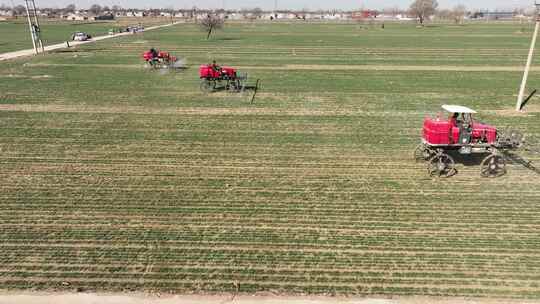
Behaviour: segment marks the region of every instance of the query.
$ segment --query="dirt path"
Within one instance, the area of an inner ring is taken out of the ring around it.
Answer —
[[[420,297],[393,297],[392,299],[378,298],[344,297],[302,296],[267,295],[243,295],[237,296],[228,294],[224,295],[158,295],[136,294],[115,294],[67,293],[63,294],[59,293],[5,293],[0,295],[0,304],[10,304],[14,303],[23,304],[70,304],[74,303],[81,304],[180,304],[278,304],[286,303],[289,304],[504,304],[531,304],[540,302],[494,299],[474,299],[452,298]]]
[[[108,35],[93,37],[92,40],[84,41],[70,41],[69,43],[70,47],[91,43],[103,40],[108,39],[125,36],[133,35],[132,33],[127,32],[113,35]],[[22,57],[33,56],[35,50],[31,49],[17,51],[0,54],[0,61],[14,59]],[[66,48],[67,44],[65,42],[56,44],[43,47],[46,52],[59,49]],[[172,26],[178,24],[179,22],[174,23],[156,26],[145,28],[145,31],[154,30],[161,28],[166,27]]]

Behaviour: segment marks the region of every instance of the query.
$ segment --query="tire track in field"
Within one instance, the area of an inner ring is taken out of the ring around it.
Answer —
[[[118,230],[128,230],[138,228],[151,228],[153,232],[160,231],[165,232],[175,228],[189,229],[191,232],[198,231],[205,233],[215,230],[225,230],[232,229],[236,231],[272,231],[281,232],[286,231],[282,235],[290,234],[291,231],[298,234],[314,232],[321,233],[330,233],[336,235],[369,235],[373,234],[384,235],[382,234],[392,235],[397,233],[401,234],[405,237],[416,236],[425,236],[436,235],[439,237],[449,237],[459,233],[460,236],[472,235],[480,237],[497,236],[513,236],[517,237],[534,236],[538,234],[538,230],[526,231],[488,231],[484,229],[458,228],[445,229],[440,227],[430,229],[423,226],[421,229],[400,227],[399,229],[393,228],[375,228],[367,229],[363,227],[351,228],[346,228],[331,226],[317,226],[312,223],[301,225],[293,221],[295,224],[287,223],[251,223],[248,225],[239,221],[233,224],[231,222],[219,221],[211,224],[209,221],[189,222],[182,220],[182,224],[178,224],[173,222],[165,223],[154,221],[145,220],[144,223],[110,223],[106,224],[107,229]],[[104,227],[104,223],[83,223],[70,222],[66,223],[16,223],[0,224],[0,228],[3,228],[5,232],[13,230],[17,231],[21,228],[25,228],[26,231],[34,230],[53,231],[60,232],[68,228],[76,230],[96,230]]]
[[[300,71],[305,70],[330,71],[419,71],[455,72],[522,72],[524,68],[520,66],[458,66],[442,65],[438,66],[430,65],[423,66],[417,65],[319,65],[315,64],[309,65],[291,64],[286,65],[264,66],[236,66],[237,69],[247,70],[251,69],[256,70],[296,70]],[[72,67],[105,68],[136,68],[141,69],[144,65],[112,64],[88,64],[35,63],[26,65],[34,67],[48,67],[52,66],[63,67]],[[532,67],[531,71],[537,72],[540,71],[540,67]]]
[[[25,210],[9,211],[13,206],[7,204],[6,209],[0,208],[3,212],[0,216],[6,224],[17,225],[52,222],[56,224],[65,225],[90,222],[95,223],[103,222],[109,224],[117,221],[140,226],[149,222],[150,226],[153,222],[162,223],[173,222],[181,218],[183,224],[194,224],[219,222],[235,223],[250,227],[253,223],[271,225],[275,224],[284,225],[294,222],[296,227],[301,226],[315,227],[320,226],[322,230],[348,226],[372,227],[370,229],[387,228],[410,230],[420,227],[446,231],[450,228],[463,231],[471,231],[472,226],[479,225],[474,229],[500,232],[504,230],[520,233],[535,233],[540,230],[540,223],[533,224],[501,223],[496,220],[492,222],[483,221],[479,224],[472,224],[454,220],[436,221],[428,221],[417,218],[413,221],[395,220],[389,221],[382,215],[380,220],[375,220],[371,217],[363,216],[360,221],[356,216],[332,215],[317,216],[313,214],[304,217],[287,215],[281,216],[277,219],[270,218],[265,214],[250,215],[249,219],[236,213],[206,213],[202,216],[191,213],[170,215],[164,214],[147,216],[137,212],[119,213],[94,211],[81,213],[77,212],[45,211],[41,210],[35,211],[30,214]],[[370,210],[383,207],[375,205]],[[493,207],[485,207],[486,211]],[[418,210],[411,207],[411,211]]]
[[[517,257],[533,259],[540,262],[540,252],[532,249],[521,252],[511,249],[495,253],[492,248],[486,248],[482,250],[478,248],[469,249],[461,247],[402,247],[396,246],[389,249],[388,246],[373,246],[367,245],[363,247],[355,248],[349,245],[338,245],[334,244],[328,245],[317,243],[310,244],[292,243],[270,243],[244,242],[240,243],[230,242],[213,242],[173,241],[157,241],[162,248],[179,251],[192,250],[201,250],[219,252],[265,252],[296,253],[303,254],[307,253],[322,254],[326,253],[368,255],[392,255],[406,257],[431,256],[437,256],[451,260],[467,255],[473,257],[486,259],[495,257],[512,259]],[[124,250],[135,249],[147,249],[148,245],[131,243],[123,244],[118,240],[85,242],[77,241],[68,241],[61,239],[44,242],[40,242],[24,240],[18,242],[14,240],[1,242],[5,250],[12,248],[16,249],[49,248],[94,249],[120,249]]]
[[[515,66],[451,66],[447,65],[443,66],[429,66],[407,65],[402,66],[398,65],[318,65],[307,65],[292,64],[288,65],[272,67],[268,67],[271,69],[282,70],[326,70],[331,71],[350,70],[373,71],[441,71],[448,72],[446,71],[463,72],[519,72],[523,71],[523,67]],[[540,67],[534,68],[530,70],[534,71],[540,71]],[[257,67],[252,67],[255,69],[261,69]]]
[[[424,270],[398,269],[379,269],[370,271],[351,268],[346,266],[333,268],[309,267],[298,266],[292,267],[272,267],[256,265],[246,267],[248,271],[295,273],[311,273],[335,275],[344,274],[373,275],[376,279],[375,275],[384,276],[399,276],[400,274],[421,275],[428,277],[436,277],[452,275],[459,277],[465,277],[470,278],[477,277],[481,278],[486,275],[486,271],[473,271],[468,268],[452,270],[436,270],[428,271]],[[14,268],[35,268],[33,269],[48,268],[81,269],[107,269],[111,268],[138,269],[142,266],[131,263],[111,263],[89,264],[67,263],[54,263],[46,262],[42,263],[16,262],[4,264],[2,271],[8,271]],[[247,270],[241,266],[238,270],[235,266],[226,266],[217,263],[213,264],[209,261],[203,264],[193,263],[184,263],[181,265],[164,265],[154,266],[155,271],[163,269],[178,270],[190,269],[211,271],[214,270],[230,270],[239,272]],[[489,276],[503,279],[514,278],[523,278],[520,280],[540,279],[540,275],[534,274],[517,274],[512,271],[490,271]]]
[[[32,112],[55,113],[77,113],[100,114],[124,114],[147,115],[182,115],[205,116],[222,116],[226,115],[235,116],[256,115],[273,116],[277,115],[288,116],[355,116],[378,117],[394,117],[419,116],[426,115],[426,111],[367,111],[361,108],[344,108],[338,109],[331,107],[319,109],[297,108],[272,108],[250,107],[225,108],[207,107],[166,107],[162,108],[139,106],[103,106],[93,105],[37,104],[0,104],[0,111],[11,112]],[[536,113],[540,112],[540,107],[533,105],[528,107],[526,112],[519,113],[509,109],[493,110],[488,111],[489,114],[525,117],[530,117],[529,113]],[[264,97],[280,99],[283,96],[274,96],[270,94],[260,93]],[[31,140],[37,140],[33,136]]]

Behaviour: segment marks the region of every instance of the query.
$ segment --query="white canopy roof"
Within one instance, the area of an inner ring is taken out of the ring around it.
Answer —
[[[452,113],[459,113],[472,114],[476,114],[477,112],[469,108],[463,106],[455,105],[443,105],[442,108],[446,111]]]

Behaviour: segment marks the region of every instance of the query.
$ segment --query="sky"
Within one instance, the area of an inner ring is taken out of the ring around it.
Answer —
[[[274,0],[162,0],[36,0],[36,7],[64,7],[69,4],[73,3],[80,8],[86,8],[95,3],[108,6],[117,5],[124,7],[151,8],[191,8],[195,6],[199,8],[223,8],[230,9],[253,8],[258,7],[269,10],[274,8]],[[327,0],[277,0],[277,7],[280,9],[308,9],[312,10],[321,9],[337,9],[348,10],[360,8],[379,9],[393,7],[408,8],[410,4],[413,0],[335,0],[331,1]],[[438,0],[439,4],[441,8],[451,8],[459,4],[463,4],[470,9],[506,9],[532,7],[534,2],[533,0]],[[24,4],[23,0],[0,0],[0,3],[10,6],[13,5]]]

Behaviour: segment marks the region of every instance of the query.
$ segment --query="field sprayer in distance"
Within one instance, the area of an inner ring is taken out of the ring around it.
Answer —
[[[247,86],[248,78],[248,74],[240,74],[235,68],[223,66],[223,67],[217,66],[214,60],[214,64],[201,65],[199,68],[200,88],[202,92],[209,93],[221,90],[226,90],[230,92],[242,92],[248,89],[252,89],[256,92],[258,88],[259,80],[257,80],[255,86]]]
[[[464,106],[448,105],[442,105],[443,110],[450,114],[448,119],[439,117],[433,118],[425,117],[421,142],[414,151],[415,160],[427,162],[428,173],[432,176],[445,177],[453,176],[456,172],[454,160],[450,153],[458,153],[462,155],[486,154],[480,165],[480,173],[482,177],[499,177],[506,174],[506,161],[509,151],[524,149],[529,151],[538,152],[527,147],[523,134],[516,130],[509,130],[505,132],[501,132],[492,126],[473,120],[473,115],[477,112]]]
[[[177,57],[173,55],[168,52],[163,51],[159,51],[153,48],[143,53],[143,57],[148,67],[155,69],[173,69],[177,68],[179,69],[184,68],[184,62]]]

